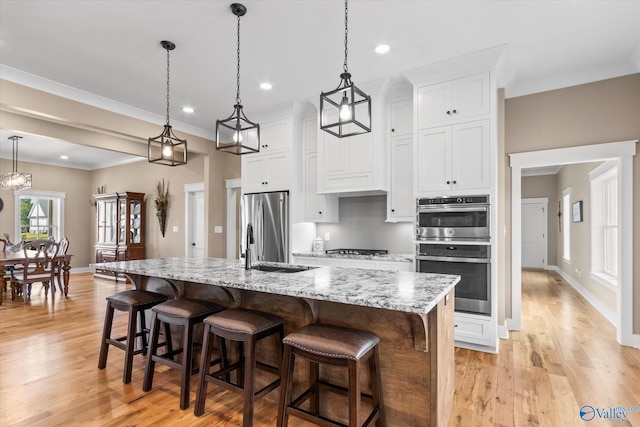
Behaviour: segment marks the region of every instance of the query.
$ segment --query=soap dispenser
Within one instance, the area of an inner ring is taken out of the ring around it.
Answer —
[[[317,252],[319,253],[324,252],[324,242],[319,236],[315,238],[312,244],[312,250],[313,252]]]

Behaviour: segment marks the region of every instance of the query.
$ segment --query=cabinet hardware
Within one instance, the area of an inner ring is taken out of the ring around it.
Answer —
[[[455,184],[458,182],[454,180],[452,183]]]
[[[457,112],[457,111],[455,108],[452,112],[454,113],[452,114],[456,114]]]
[[[391,209],[391,212],[395,212],[395,209]]]
[[[450,181],[446,181],[446,184],[451,184],[451,182]]]
[[[319,211],[319,214],[322,215],[322,211]]]
[[[395,132],[395,129],[391,129],[392,132]]]
[[[451,111],[447,111],[446,113],[447,115],[451,115]]]

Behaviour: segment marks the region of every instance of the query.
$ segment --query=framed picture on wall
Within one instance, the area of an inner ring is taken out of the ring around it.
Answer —
[[[583,220],[583,201],[578,201],[572,204],[572,222],[582,222]]]

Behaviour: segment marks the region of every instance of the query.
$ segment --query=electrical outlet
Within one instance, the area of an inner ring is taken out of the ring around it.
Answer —
[[[172,231],[174,232],[178,232],[179,230],[179,226],[173,226]]]
[[[324,241],[330,241],[330,232],[326,231],[324,234]]]
[[[223,233],[223,227],[221,226],[215,226],[214,229],[214,233],[218,234]]]

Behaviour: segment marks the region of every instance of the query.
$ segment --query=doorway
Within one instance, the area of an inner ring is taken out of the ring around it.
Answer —
[[[548,232],[547,227],[548,198],[522,198],[522,224],[527,224],[522,229],[522,268],[528,268],[545,269],[547,265]]]
[[[204,215],[205,211],[204,198],[204,183],[185,184],[185,241],[185,255],[188,257],[201,257],[205,255],[204,244],[204,238],[206,234],[204,228]]]
[[[522,214],[521,181],[523,168],[528,168],[611,160],[618,160],[620,168],[618,195],[620,216],[620,238],[618,242],[618,261],[619,285],[616,290],[617,308],[615,325],[617,330],[616,339],[622,345],[635,346],[640,340],[633,335],[633,237],[632,233],[633,221],[633,157],[636,153],[636,140],[536,151],[510,154],[511,178],[511,224],[512,228],[511,269],[511,318],[508,322],[509,330],[521,330],[522,250]]]

